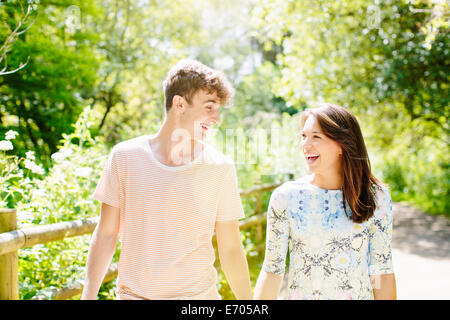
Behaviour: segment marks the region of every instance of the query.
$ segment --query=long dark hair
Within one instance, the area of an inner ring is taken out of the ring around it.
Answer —
[[[361,223],[372,217],[376,208],[376,189],[383,184],[371,173],[371,166],[367,151],[359,124],[355,116],[346,109],[337,105],[326,103],[321,103],[310,109],[305,110],[301,115],[301,120],[302,128],[308,116],[314,116],[326,136],[338,143],[342,149],[343,184],[342,188],[344,207],[345,212],[354,223]],[[346,201],[350,207],[351,213],[347,213]]]

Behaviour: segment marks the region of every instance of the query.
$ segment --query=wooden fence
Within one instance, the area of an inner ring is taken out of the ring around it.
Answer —
[[[19,299],[18,284],[18,250],[22,248],[31,247],[35,245],[53,241],[60,241],[66,238],[89,234],[93,232],[99,220],[99,216],[82,220],[64,222],[39,226],[23,229],[17,229],[17,222],[15,210],[9,209],[0,209],[0,300],[15,300]],[[257,227],[256,236],[258,241],[263,241],[262,236],[263,232],[262,227],[267,215],[263,212],[261,199],[264,192],[271,191],[280,185],[280,183],[273,183],[255,186],[239,192],[241,196],[247,196],[254,195],[256,199],[253,215],[245,220],[240,222],[240,229],[243,230],[253,227]],[[42,293],[38,294],[32,298],[37,300],[48,299],[48,296],[55,300],[63,300],[68,299],[81,293],[83,288],[83,280],[80,279],[62,288],[55,289],[50,292]],[[103,283],[109,282],[113,280],[117,277],[117,264],[113,263],[107,271]],[[256,248],[261,251],[264,247],[264,243]],[[212,242],[215,244],[215,235]],[[215,268],[220,268],[217,264]]]

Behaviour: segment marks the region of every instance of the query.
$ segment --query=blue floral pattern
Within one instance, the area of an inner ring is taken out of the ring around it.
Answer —
[[[373,275],[393,273],[391,244],[392,234],[392,203],[389,191],[386,187],[377,187],[377,208],[371,218],[361,224],[353,223],[345,213],[341,190],[322,189],[308,183],[308,176],[296,181],[287,182],[273,191],[270,201],[267,218],[266,254],[263,266],[264,271],[280,275],[284,275],[288,248],[290,259],[288,281],[289,299],[373,299],[373,293],[369,275]]]

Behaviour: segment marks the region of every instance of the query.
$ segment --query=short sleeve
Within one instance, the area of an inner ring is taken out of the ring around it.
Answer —
[[[98,200],[111,206],[120,207],[119,202],[120,189],[118,164],[117,163],[117,155],[114,147],[111,152],[105,165],[98,183],[93,195],[94,199]]]
[[[386,188],[382,188],[377,191],[377,207],[374,213],[371,228],[369,234],[369,247],[368,254],[369,274],[371,275],[386,274],[393,273],[391,240],[392,241],[393,218],[392,207],[392,202],[389,190]]]
[[[287,216],[287,202],[286,195],[277,187],[272,194],[270,200],[267,214],[266,245],[265,258],[262,269],[267,272],[279,275],[283,275],[285,271],[286,259],[289,236],[289,222]]]
[[[244,218],[245,216],[240,197],[238,189],[237,177],[236,170],[234,164],[229,166],[219,193],[218,208],[217,212],[216,221],[223,221],[236,220]]]

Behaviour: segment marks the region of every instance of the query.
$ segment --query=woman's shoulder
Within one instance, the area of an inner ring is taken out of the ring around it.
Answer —
[[[378,182],[378,184],[373,183],[373,187],[375,196],[377,200],[378,201],[389,198],[390,199],[391,197],[390,190],[388,185],[381,182]]]
[[[287,181],[283,183],[275,189],[274,189],[273,193],[278,194],[284,194],[284,195],[288,194],[292,192],[304,192],[311,191],[313,186],[309,183],[310,179],[310,176],[303,176],[303,177],[293,180]]]
[[[381,183],[377,184],[374,184],[375,195],[376,203],[376,209],[374,213],[374,216],[377,220],[386,216],[390,218],[392,218],[392,201],[390,191],[388,185]]]

